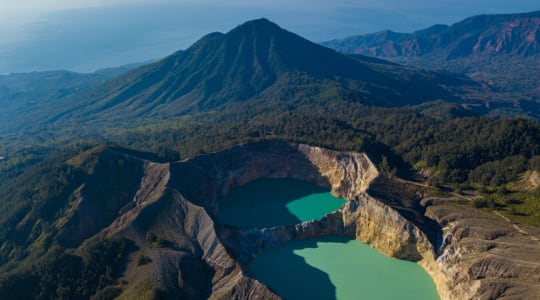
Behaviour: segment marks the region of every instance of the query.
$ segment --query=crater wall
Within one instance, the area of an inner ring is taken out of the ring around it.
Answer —
[[[499,219],[490,217],[479,211],[446,205],[429,207],[421,212],[405,213],[414,206],[400,207],[398,199],[388,199],[393,193],[370,195],[370,186],[376,181],[389,189],[398,188],[391,179],[380,180],[382,176],[366,154],[334,151],[310,146],[275,141],[242,145],[214,153],[171,164],[144,163],[144,173],[140,187],[132,201],[120,210],[120,216],[101,234],[110,235],[122,235],[135,241],[139,249],[134,255],[146,255],[152,263],[140,265],[133,260],[128,266],[124,276],[130,283],[124,290],[125,299],[141,293],[140,286],[153,286],[163,291],[170,298],[180,295],[216,299],[275,299],[280,298],[261,283],[249,277],[245,267],[254,256],[264,249],[281,245],[291,240],[330,235],[345,235],[369,244],[386,255],[418,262],[434,279],[442,299],[472,299],[513,298],[517,295],[539,295],[540,260],[538,256],[540,246],[532,240],[517,235]],[[261,178],[286,178],[300,179],[330,189],[334,195],[349,200],[337,211],[329,214],[322,219],[293,225],[264,228],[239,229],[213,222],[220,211],[219,199],[234,188]],[[425,224],[426,219],[440,227],[437,232],[425,232],[434,226],[425,226],[422,231],[416,224]],[[499,234],[486,233],[483,226],[500,227]],[[433,246],[433,235],[440,235],[441,243]],[[527,247],[527,251],[518,253],[520,245]]]

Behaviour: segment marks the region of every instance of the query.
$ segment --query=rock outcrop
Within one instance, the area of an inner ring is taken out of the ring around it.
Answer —
[[[274,141],[242,145],[215,153],[169,164],[160,164],[143,161],[140,186],[133,194],[132,201],[120,209],[120,216],[100,233],[107,236],[120,235],[134,241],[139,249],[133,253],[122,277],[125,284],[121,298],[130,299],[143,295],[159,295],[167,298],[254,299],[279,299],[278,295],[250,276],[245,268],[252,258],[264,249],[278,246],[291,240],[330,235],[345,235],[369,244],[386,255],[419,262],[434,279],[442,299],[474,299],[511,298],[539,295],[540,254],[538,241],[516,232],[501,218],[469,208],[456,205],[435,205],[419,210],[420,198],[400,199],[400,193],[376,193],[373,186],[384,184],[388,189],[399,188],[399,184],[389,179],[383,179],[366,154],[334,151],[308,146]],[[281,178],[285,177],[299,179],[324,187],[330,188],[335,195],[349,200],[343,207],[319,220],[292,225],[269,228],[237,228],[213,222],[220,211],[219,199],[236,187],[261,178]]]
[[[537,299],[540,295],[540,243],[535,234],[525,234],[517,230],[513,225],[497,215],[464,206],[448,205],[438,205],[427,208],[427,214],[443,226],[443,244],[440,248],[436,263],[440,266],[438,274],[434,276],[443,299]]]

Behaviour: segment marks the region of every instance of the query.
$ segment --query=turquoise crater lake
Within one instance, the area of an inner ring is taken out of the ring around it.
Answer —
[[[435,300],[440,299],[432,279],[417,263],[389,258],[367,245],[346,237],[327,236],[313,239],[291,241],[280,247],[268,249],[255,257],[248,266],[248,273],[268,286],[279,295],[288,300],[310,299],[372,299]],[[230,194],[220,200],[220,213],[217,218],[219,222],[239,227],[258,228],[295,224],[305,221],[319,219],[342,206],[347,201],[332,196],[328,190],[302,181],[291,179],[261,179],[232,190]]]
[[[327,189],[316,186],[303,181],[288,178],[274,179],[265,178],[254,181],[243,186],[232,190],[228,195],[220,199],[220,212],[218,216],[218,222],[240,227],[259,228],[297,224],[304,221],[319,220],[327,214],[340,208],[347,200],[334,197]]]
[[[249,271],[259,280],[268,286],[285,299],[293,300],[304,299],[328,299],[411,300],[440,300],[433,280],[420,266],[413,262],[394,259],[383,255],[368,245],[343,237],[328,236],[312,239],[291,241],[283,246],[265,251],[257,256],[249,266]]]

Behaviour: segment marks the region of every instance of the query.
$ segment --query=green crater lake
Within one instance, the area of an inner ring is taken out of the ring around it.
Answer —
[[[247,268],[250,273],[285,299],[291,300],[304,299],[372,299],[435,300],[440,299],[432,278],[416,263],[389,258],[367,245],[346,237],[327,236],[313,239],[291,241],[283,246],[267,250],[256,256]],[[332,196],[327,190],[298,180],[288,179],[261,179],[232,190],[230,194],[220,200],[220,214],[217,219],[223,223],[239,227],[268,227],[289,224],[295,224],[305,221],[318,219],[342,206],[347,201]]]
[[[218,218],[219,222],[232,225],[237,227],[258,228],[297,224],[304,221],[319,220],[327,214],[340,208],[347,200],[334,197],[327,189],[316,186],[303,181],[287,178],[279,179],[260,179],[232,190],[228,195],[220,199],[220,212]]]
[[[386,257],[368,245],[343,237],[328,236],[312,239],[292,241],[283,246],[265,251],[257,256],[250,264],[249,269],[256,278],[268,286],[285,299],[291,300],[304,299],[347,299],[392,300],[396,299],[405,300],[440,300],[433,279],[416,263]]]

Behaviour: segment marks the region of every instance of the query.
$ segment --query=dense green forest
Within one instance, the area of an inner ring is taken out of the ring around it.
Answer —
[[[93,295],[116,295],[118,287],[105,288],[113,283],[118,262],[124,260],[131,246],[125,241],[103,241],[82,251],[74,252],[82,242],[65,239],[69,235],[58,222],[73,215],[71,208],[73,192],[81,188],[93,189],[97,204],[104,213],[100,226],[105,226],[114,219],[114,213],[123,205],[113,190],[122,185],[136,184],[138,167],[117,157],[99,154],[104,144],[129,148],[137,155],[156,161],[174,161],[226,148],[241,143],[268,140],[281,140],[314,145],[339,150],[367,152],[384,173],[427,182],[434,186],[458,190],[471,189],[484,196],[483,200],[471,204],[478,208],[497,209],[524,222],[540,225],[540,189],[525,191],[517,183],[526,171],[540,171],[540,122],[522,119],[496,120],[478,117],[456,117],[456,107],[450,106],[436,115],[427,114],[412,108],[380,108],[357,105],[344,106],[322,105],[317,109],[307,106],[290,107],[283,103],[276,102],[263,106],[233,106],[219,113],[204,113],[148,124],[141,123],[131,128],[103,128],[102,138],[93,138],[81,130],[81,137],[51,139],[51,143],[39,142],[29,143],[30,139],[13,139],[9,145],[15,152],[0,164],[0,238],[4,241],[0,250],[0,269],[4,275],[0,279],[0,295],[8,295],[12,291],[19,291],[32,299],[69,298],[75,295],[87,299]],[[92,184],[105,181],[110,183],[109,190]],[[113,256],[105,247],[124,249]],[[30,267],[29,261],[36,262],[34,267]],[[417,173],[423,169],[424,178]],[[29,284],[32,288],[24,289]]]
[[[117,238],[93,240],[86,243],[84,249],[78,254],[57,246],[51,248],[46,255],[21,266],[14,271],[0,275],[0,299],[11,299],[15,297],[19,299],[112,299],[121,293],[121,288],[111,285],[118,276],[118,272],[122,270],[130,251],[134,249],[133,242],[125,239]]]
[[[256,114],[253,118],[244,117],[251,115],[252,111],[239,112],[235,114],[213,115],[204,114],[188,120],[169,122],[122,131],[111,136],[119,145],[157,153],[164,159],[174,159],[190,157],[198,154],[216,151],[239,143],[269,139],[277,139],[314,145],[340,150],[368,152],[380,164],[385,156],[390,168],[405,174],[413,168],[430,168],[433,172],[432,181],[451,183],[473,183],[496,186],[515,180],[522,173],[528,170],[537,170],[540,152],[540,122],[531,120],[519,119],[494,120],[480,117],[444,118],[434,118],[409,109],[391,109],[357,106],[351,106],[346,110],[335,108],[313,112],[301,107],[292,111]],[[212,123],[205,123],[204,119],[212,119]]]
[[[109,299],[119,294],[120,288],[112,285],[123,269],[129,254],[135,247],[132,241],[119,238],[112,239],[91,237],[116,218],[118,210],[126,204],[133,196],[127,192],[140,182],[140,166],[135,162],[127,160],[102,146],[87,150],[88,144],[81,144],[75,148],[71,145],[30,166],[23,167],[24,173],[11,179],[6,174],[2,174],[7,181],[0,186],[0,277],[0,299],[12,299],[15,294],[22,299]],[[82,223],[80,219],[92,221]],[[85,211],[95,212],[89,215]]]
[[[526,119],[510,119],[496,120],[479,117],[435,117],[407,108],[393,109],[351,105],[346,108],[328,105],[317,110],[304,106],[292,108],[277,102],[263,107],[251,106],[233,106],[220,113],[202,113],[174,120],[143,124],[130,128],[105,128],[102,138],[85,138],[54,140],[49,144],[42,142],[28,145],[29,140],[23,140],[18,150],[15,145],[10,149],[13,154],[0,164],[2,183],[8,183],[9,179],[17,177],[26,166],[34,164],[52,153],[58,156],[62,154],[74,155],[82,149],[87,149],[94,145],[105,143],[157,154],[156,160],[173,161],[215,151],[241,143],[272,139],[309,144],[339,150],[368,152],[376,162],[390,164],[384,167],[404,175],[420,168],[429,168],[432,172],[431,181],[445,183],[473,183],[496,186],[516,180],[520,174],[528,170],[539,170],[540,140],[540,122]],[[448,115],[452,114],[453,107],[448,107]],[[267,111],[267,106],[273,106],[275,110]]]
[[[4,114],[10,116],[0,123],[0,290],[0,299],[112,299],[121,291],[120,274],[135,247],[133,241],[94,236],[113,222],[121,209],[133,199],[143,177],[143,162],[135,157],[157,162],[171,162],[221,150],[242,143],[276,140],[313,145],[335,150],[366,152],[388,179],[395,176],[411,181],[438,196],[467,195],[471,206],[479,209],[496,210],[516,221],[540,226],[540,186],[526,186],[524,179],[540,172],[540,122],[524,118],[494,119],[473,115],[479,111],[466,109],[492,95],[486,87],[463,76],[399,66],[375,59],[344,56],[303,39],[266,20],[258,20],[241,26],[227,34],[210,34],[185,51],[180,51],[158,62],[135,69],[101,85],[102,81],[120,72],[79,75],[66,72],[0,77],[0,97],[7,98]],[[534,115],[513,108],[496,116]],[[131,158],[118,153],[134,154]],[[157,237],[149,237],[158,244]]]

